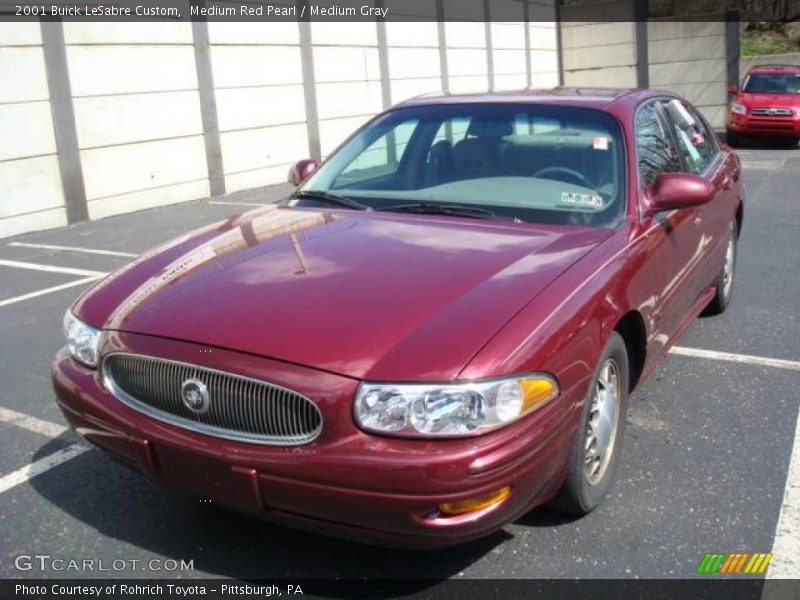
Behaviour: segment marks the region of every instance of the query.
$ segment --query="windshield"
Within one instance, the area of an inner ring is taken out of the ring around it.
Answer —
[[[758,73],[749,75],[743,89],[744,92],[755,93],[771,93],[794,94],[800,93],[800,73]]]
[[[425,209],[446,207],[448,214],[461,214],[455,208],[483,209],[484,214],[530,222],[613,227],[621,220],[624,211],[622,143],[617,122],[607,113],[583,108],[528,104],[483,104],[444,104],[399,108],[383,115],[356,132],[300,189],[306,192],[325,192],[350,199],[375,210],[390,210],[423,203]],[[307,193],[293,203],[314,203],[313,196]]]

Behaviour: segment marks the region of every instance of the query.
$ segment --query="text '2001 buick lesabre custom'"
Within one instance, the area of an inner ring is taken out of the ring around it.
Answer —
[[[300,160],[289,173],[297,188],[290,198],[183,236],[141,256],[82,295],[65,316],[66,346],[54,360],[53,379],[58,402],[71,425],[88,440],[129,465],[215,502],[278,521],[380,543],[425,547],[458,543],[489,534],[546,501],[573,514],[585,514],[603,502],[619,462],[628,396],[700,311],[722,312],[730,301],[744,204],[739,160],[690,104],[664,91],[563,90],[425,98],[406,101],[371,120],[321,164]]]

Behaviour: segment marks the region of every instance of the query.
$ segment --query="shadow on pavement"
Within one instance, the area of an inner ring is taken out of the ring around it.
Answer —
[[[772,149],[779,150],[796,149],[798,146],[798,140],[793,138],[772,138],[750,137],[741,137],[734,148],[737,150],[750,150],[761,149],[768,150]]]

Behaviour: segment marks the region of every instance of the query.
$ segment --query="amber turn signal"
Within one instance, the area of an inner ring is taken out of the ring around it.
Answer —
[[[547,403],[558,395],[558,385],[552,380],[544,378],[538,378],[534,379],[525,379],[518,382],[523,389],[524,399],[523,407],[520,413],[525,414]]]
[[[438,505],[439,510],[443,513],[450,515],[460,515],[484,509],[499,503],[509,496],[511,488],[507,486],[495,491],[475,498],[459,501],[442,503]]]

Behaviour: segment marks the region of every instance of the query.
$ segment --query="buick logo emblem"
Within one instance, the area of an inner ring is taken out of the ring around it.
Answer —
[[[184,405],[191,411],[196,414],[203,414],[207,412],[210,406],[209,393],[204,383],[196,379],[186,379],[181,386],[181,398]]]

